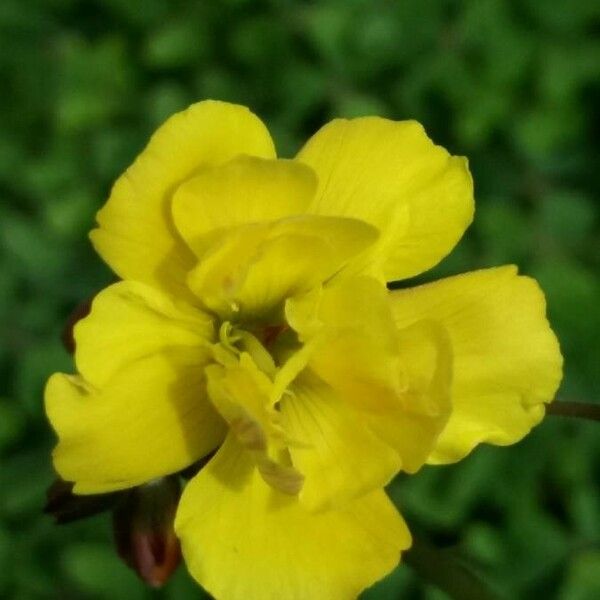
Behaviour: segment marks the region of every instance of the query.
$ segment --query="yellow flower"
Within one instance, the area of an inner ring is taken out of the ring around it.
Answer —
[[[131,487],[182,469],[215,451],[215,455],[186,486],[175,521],[188,567],[199,583],[220,600],[348,599],[390,572],[412,540],[405,524],[382,489],[401,470],[412,474],[424,464],[459,461],[481,442],[504,445],[518,441],[540,420],[560,381],[562,361],[557,342],[546,320],[544,298],[536,283],[511,266],[478,271],[410,289],[388,292],[384,282],[415,276],[436,264],[453,248],[473,218],[472,183],[466,161],[431,143],[419,124],[371,117],[331,122],[314,135],[293,160],[277,159],[271,138],[261,121],[244,107],[207,100],[169,119],[153,136],[147,148],[116,183],[91,235],[96,250],[123,280],[105,289],[94,300],[91,313],[75,327],[77,375],[54,374],[45,389],[47,414],[60,439],[53,456],[57,471],[80,494],[100,493]]]

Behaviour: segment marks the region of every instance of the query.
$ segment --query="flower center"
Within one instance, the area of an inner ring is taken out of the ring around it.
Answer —
[[[215,363],[206,368],[208,393],[213,405],[229,425],[230,432],[252,457],[263,479],[272,487],[284,493],[294,495],[300,491],[304,477],[293,467],[288,449],[290,442],[285,433],[279,408],[279,402],[291,380],[288,376],[287,358],[296,354],[300,344],[294,331],[286,325],[262,326],[251,331],[225,321],[219,329],[219,342],[212,347]]]

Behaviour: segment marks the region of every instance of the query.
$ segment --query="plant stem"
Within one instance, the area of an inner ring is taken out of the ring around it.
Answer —
[[[546,413],[550,415],[568,417],[580,418],[597,421],[600,421],[600,404],[596,404],[571,401],[554,401],[546,407]]]

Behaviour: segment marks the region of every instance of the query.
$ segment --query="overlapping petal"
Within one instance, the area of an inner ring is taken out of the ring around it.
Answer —
[[[306,295],[290,299],[286,305],[286,315],[289,323],[298,333],[301,341],[311,347],[308,366],[348,402],[358,408],[383,411],[397,403],[397,398],[406,385],[399,358],[394,324],[388,303],[386,288],[374,279],[362,276],[336,279],[322,289],[313,291]]]
[[[473,186],[465,158],[450,156],[447,151],[431,142],[420,125],[413,121],[396,122],[376,117],[365,117],[352,120],[337,119],[324,126],[303,147],[296,158],[312,167],[319,179],[319,186],[311,211],[317,214],[345,216],[362,219],[380,229],[382,234],[379,244],[373,251],[374,258],[379,259],[386,280],[396,280],[416,275],[433,266],[449,253],[473,219]]]
[[[178,231],[200,259],[210,244],[210,232],[220,230],[251,223],[261,223],[304,214],[313,198],[317,187],[317,180],[313,170],[299,162],[287,160],[270,160],[247,156],[240,156],[222,165],[204,169],[180,186],[174,193],[172,207],[174,221]]]
[[[205,314],[184,304],[176,303],[160,291],[140,282],[120,282],[105,289],[94,299],[90,314],[75,326],[76,361],[80,375],[55,374],[49,381],[45,396],[47,414],[60,439],[54,454],[54,465],[64,479],[75,482],[75,492],[96,493],[129,487],[184,468],[213,449],[224,437],[224,422],[207,400],[204,367],[211,358],[210,345],[214,328]]]
[[[546,319],[544,296],[534,280],[517,275],[517,269],[511,266],[473,272],[410,289],[394,291],[390,296],[397,326],[404,327],[424,318],[441,322],[450,336],[454,357],[454,378],[452,388],[452,414],[429,461],[433,463],[448,463],[461,459],[482,441],[504,446],[520,440],[544,416],[544,403],[552,400],[561,379],[562,360],[558,343]]]
[[[442,326],[424,320],[400,332],[395,326],[388,304],[387,290],[375,280],[367,277],[344,277],[330,283],[321,291],[313,291],[303,297],[288,300],[286,311],[291,326],[297,329],[305,346],[285,363],[275,381],[276,388],[281,389],[280,378],[288,383],[291,394],[281,397],[281,413],[294,443],[290,445],[291,460],[306,478],[300,497],[303,503],[312,510],[341,505],[351,499],[386,485],[399,470],[414,472],[425,463],[448,419],[450,408],[450,387],[452,371],[452,354],[448,337]]]
[[[205,349],[172,348],[134,361],[118,372],[100,388],[96,388],[77,375],[54,374],[46,386],[45,399],[47,416],[60,438],[53,455],[54,466],[63,479],[74,482],[76,494],[101,493],[135,486],[155,478],[181,470],[213,450],[224,439],[224,422],[206,399],[203,365],[208,359]]]
[[[410,326],[397,332],[400,362],[405,371],[406,387],[401,394],[398,405],[381,414],[373,413],[365,415],[365,423],[394,449],[402,459],[402,470],[413,474],[426,462],[446,425],[453,409],[451,391],[454,359],[448,332],[438,323],[424,320],[417,322]]]
[[[369,225],[354,219],[329,217],[306,216],[265,223],[244,225],[227,230],[217,237],[202,259],[188,276],[188,286],[205,306],[226,320],[267,321],[277,322],[281,317],[285,299],[309,290],[342,269],[350,259],[364,251],[377,238],[377,231]]]
[[[90,384],[101,387],[119,370],[136,360],[171,347],[187,347],[193,352],[195,347],[206,346],[214,336],[214,327],[211,319],[199,310],[184,303],[175,301],[160,291],[143,283],[132,281],[123,281],[107,287],[94,298],[90,314],[77,323],[74,332],[76,347],[75,359],[78,370]]]
[[[187,293],[184,283],[187,270],[194,264],[193,255],[179,237],[172,223],[170,201],[176,187],[203,167],[221,164],[240,154],[269,158],[276,157],[273,143],[263,123],[245,107],[216,101],[205,101],[193,105],[168,119],[153,135],[147,147],[114,185],[109,200],[97,215],[98,228],[91,232],[91,239],[97,251],[121,278],[142,281],[180,296]]]
[[[290,393],[281,400],[282,423],[292,442],[289,449],[294,466],[306,477],[300,495],[301,502],[310,510],[321,510],[341,506],[351,500],[371,491],[383,488],[401,468],[402,462],[397,452],[366,426],[366,416],[350,406],[329,386],[312,373],[304,373],[295,381]]]
[[[307,512],[297,498],[280,493],[265,484],[247,455],[231,437],[212,460],[186,487],[177,513],[176,530],[182,542],[184,557],[192,575],[213,596],[230,600],[301,600],[321,598],[331,600],[345,600],[356,597],[362,590],[388,573],[398,562],[401,551],[409,547],[411,539],[405,524],[383,491],[379,490],[348,504],[341,509],[317,513]]]

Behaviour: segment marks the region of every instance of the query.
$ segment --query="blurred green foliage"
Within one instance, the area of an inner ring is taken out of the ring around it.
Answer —
[[[424,0],[327,0],[311,2],[284,0],[227,0],[208,2],[171,0],[1,0],[0,13],[0,337],[0,598],[123,599],[199,597],[183,569],[162,592],[148,592],[113,554],[105,516],[59,529],[39,512],[52,475],[49,454],[53,439],[43,415],[42,390],[47,375],[56,370],[71,370],[71,359],[60,347],[59,332],[70,309],[113,279],[91,249],[85,236],[112,183],[142,147],[150,132],[167,116],[194,101],[209,97],[240,102],[253,108],[270,126],[282,155],[292,156],[306,137],[331,117],[370,114],[419,119],[437,142],[469,158],[476,182],[478,209],[475,223],[457,250],[427,278],[514,261],[539,280],[547,294],[550,318],[560,337],[566,359],[563,399],[600,400],[600,265],[599,208],[600,4],[593,0]],[[482,448],[454,468],[425,468],[419,475],[394,481],[390,490],[413,527],[441,545],[454,544],[503,597],[578,600],[600,599],[600,438],[597,424],[549,418],[522,443],[508,449]],[[364,598],[445,598],[442,593],[418,581],[410,570],[402,566]]]

